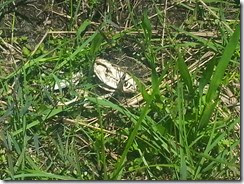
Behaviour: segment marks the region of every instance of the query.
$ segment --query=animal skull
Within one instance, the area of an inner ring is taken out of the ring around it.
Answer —
[[[107,86],[112,89],[105,88],[107,87],[101,87],[104,89],[108,91],[114,91],[117,89],[123,92],[128,93],[132,93],[136,92],[136,83],[130,75],[121,69],[121,67],[111,63],[104,59],[99,58],[97,59],[96,60],[94,66],[94,72],[101,82],[102,81]]]

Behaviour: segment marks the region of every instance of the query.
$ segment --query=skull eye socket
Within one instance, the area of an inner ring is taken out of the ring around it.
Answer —
[[[130,88],[131,86],[132,85],[128,82],[125,82],[124,84],[125,88]]]

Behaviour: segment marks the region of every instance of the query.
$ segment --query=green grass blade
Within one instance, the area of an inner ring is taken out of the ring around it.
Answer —
[[[101,160],[102,161],[98,160],[98,164],[100,161],[102,166],[103,164],[103,170],[104,176],[103,174],[103,179],[106,180],[108,179],[107,174],[107,164],[105,149],[106,149],[105,144],[105,135],[103,129],[103,120],[102,113],[101,109],[99,105],[97,105],[97,109],[99,114],[99,117],[98,117],[101,130],[100,140],[98,141],[102,144],[100,144],[99,154],[101,155],[100,158],[101,156]]]
[[[41,178],[43,180],[53,179],[60,180],[79,180],[76,178],[72,177],[63,175],[59,175],[46,172],[42,171],[32,170],[28,170],[26,171],[30,173],[24,173],[16,175],[14,175],[14,179],[22,178],[27,179],[39,179]],[[10,178],[6,178],[6,180],[10,180]]]
[[[60,64],[57,66],[56,70],[58,70],[64,66],[64,65],[68,63],[68,61],[74,59],[76,55],[82,51],[96,36],[98,33],[98,31],[97,31],[91,35],[85,42],[84,40],[84,43],[80,46],[66,59]]]
[[[207,126],[207,124],[208,124],[213,112],[214,111],[217,104],[217,102],[211,102],[206,105],[201,117],[198,128],[200,130]]]
[[[4,2],[1,2],[0,6],[0,10],[6,7],[3,7],[15,1],[17,0],[8,0]]]
[[[182,82],[179,81],[177,87],[177,91],[178,101],[177,99],[178,105],[177,104],[178,110],[178,121],[179,137],[180,145],[181,145],[179,149],[180,157],[180,180],[186,180],[187,178],[187,168],[186,164],[185,149],[187,146],[186,147],[185,136],[184,113],[184,103],[183,90],[183,86]]]
[[[195,35],[182,29],[175,26],[170,26],[174,29],[180,33],[184,33],[184,34],[193,38],[197,41],[203,44],[203,45],[208,47],[214,51],[216,51],[217,53],[218,49],[220,49],[223,47],[219,44],[215,43],[210,40],[205,39]]]
[[[86,31],[84,30],[92,23],[88,20],[85,20],[82,24],[78,29],[76,34],[77,38],[79,38],[80,40],[82,32]]]
[[[147,41],[149,42],[151,39],[152,33],[152,29],[151,24],[148,18],[148,16],[146,12],[144,12],[142,22],[142,24],[141,24],[144,31],[144,35]]]
[[[138,120],[134,126],[134,128],[129,137],[124,150],[118,162],[116,163],[114,173],[113,171],[111,179],[118,179],[119,174],[120,175],[123,168],[123,166],[126,160],[127,155],[132,144],[134,140],[141,125],[141,124],[147,115],[150,111],[150,107],[151,103],[154,98],[156,90],[155,92],[154,89],[150,97],[150,101],[147,102],[146,106],[142,109],[141,114]]]
[[[134,128],[128,139],[127,143],[123,152],[120,159],[119,160],[116,165],[115,168],[114,172],[112,174],[112,178],[110,178],[114,180],[117,179],[121,171],[126,160],[126,157],[133,142],[136,136],[142,122],[149,111],[150,104],[147,104],[144,108],[141,113],[141,115],[138,120],[137,123]]]
[[[179,51],[178,54],[179,52],[178,57],[177,63],[178,69],[182,78],[184,82],[187,86],[190,93],[192,94],[194,93],[192,84],[192,80],[188,69],[186,63],[185,63],[181,53]]]
[[[213,59],[209,61],[207,65],[205,70],[203,71],[203,75],[201,79],[200,78],[199,87],[199,93],[200,97],[202,96],[204,88],[209,82],[210,84],[210,80],[213,74],[214,68],[215,64],[216,66],[216,60],[217,62],[216,58],[213,58]]]
[[[37,58],[29,60],[27,60],[25,64],[17,69],[17,70],[11,73],[7,76],[2,79],[10,79],[15,76],[21,73],[29,68],[30,68],[34,65],[37,65],[48,62],[53,62],[58,60],[58,57],[50,57],[44,58],[47,56],[52,53],[55,49],[53,49],[53,50],[47,53],[42,55]]]
[[[98,33],[94,38],[91,44],[90,55],[94,57],[95,57],[95,55],[100,48],[101,45],[104,39],[104,37],[100,34],[102,33]]]
[[[234,52],[239,41],[240,35],[240,24],[238,24],[235,31],[231,37],[229,42],[226,46],[224,50],[223,54],[220,59],[216,68],[216,70],[212,78],[207,95],[206,100],[208,102],[209,102],[215,98],[216,98],[216,92],[220,85],[224,76],[225,71],[229,63]]]

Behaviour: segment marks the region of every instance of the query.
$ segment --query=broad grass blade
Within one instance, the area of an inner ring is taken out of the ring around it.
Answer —
[[[216,68],[216,70],[210,83],[209,89],[207,94],[206,101],[209,102],[215,98],[217,97],[216,92],[220,85],[224,76],[225,71],[229,63],[239,41],[240,35],[240,24],[238,24],[235,31],[231,37],[229,42],[226,46],[223,53],[222,57],[220,59]]]
[[[199,124],[199,130],[200,130],[207,126],[208,123],[217,104],[217,102],[211,102],[207,104],[202,114]]]
[[[93,40],[91,44],[91,48],[90,52],[91,56],[95,56],[96,53],[99,49],[103,41],[104,40],[102,35],[100,34],[102,33],[98,33]]]
[[[209,61],[207,65],[205,70],[203,71],[203,75],[199,83],[199,93],[200,97],[202,96],[204,88],[209,82],[210,84],[210,80],[213,74],[214,68],[215,64],[216,66],[216,60],[217,62],[216,58],[214,58],[210,61]]]

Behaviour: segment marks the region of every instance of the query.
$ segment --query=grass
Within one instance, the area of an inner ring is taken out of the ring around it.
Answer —
[[[240,40],[240,4],[233,1],[209,1],[205,0],[185,1],[109,1],[95,0],[84,2],[80,0],[73,1],[69,0],[52,3],[48,1],[46,5],[41,2],[19,2],[15,5],[13,0],[0,2],[0,18],[2,31],[0,35],[0,141],[0,176],[2,180],[240,180]],[[119,61],[122,66],[127,66],[128,71],[136,81],[138,88],[137,94],[126,95],[122,93],[108,98],[100,98],[105,94],[99,87],[93,71],[93,64],[97,57],[105,58],[112,62]],[[61,86],[63,79],[67,81],[68,87],[55,90],[54,85]],[[78,77],[78,83],[74,84],[72,76],[78,72],[82,73]],[[130,58],[137,63],[133,65],[126,64]],[[23,15],[29,13],[28,21]],[[38,18],[43,15],[46,22]],[[26,29],[31,25],[32,31]],[[35,36],[33,29],[39,33]]]

